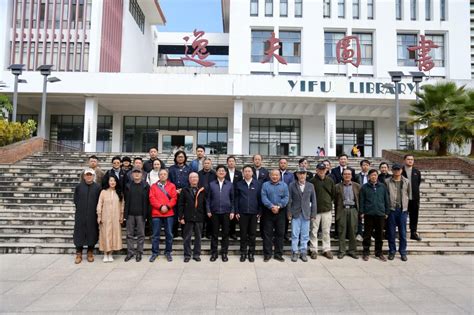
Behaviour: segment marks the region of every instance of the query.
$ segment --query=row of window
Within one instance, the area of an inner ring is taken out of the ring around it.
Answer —
[[[12,21],[14,22],[17,29],[22,28],[32,29],[37,28],[45,28],[49,29],[53,28],[53,20],[55,29],[76,29],[74,28],[82,29],[85,22],[85,28],[90,30],[91,20],[91,12],[92,0],[15,0],[13,13],[14,15]]]
[[[142,33],[144,33],[145,23],[145,16],[138,3],[137,0],[130,0],[129,6],[129,10],[132,16],[136,22]]]
[[[303,0],[289,0],[294,2],[294,16],[299,18],[302,17],[303,11]],[[250,0],[250,16],[259,16],[259,0]],[[280,0],[280,5],[279,9],[280,13],[280,17],[288,17],[288,5],[289,7],[288,0]],[[262,0],[265,1],[265,17],[273,17],[273,0]]]
[[[352,0],[352,15],[353,19],[360,19],[361,7],[361,0]],[[338,18],[346,18],[346,0],[337,0],[337,14]],[[331,18],[331,0],[323,0],[323,18]],[[374,19],[375,5],[373,0],[367,0],[367,19]]]
[[[402,0],[395,0],[396,20],[403,20],[404,18],[403,14],[406,1]],[[418,20],[418,6],[419,8],[418,0],[409,0],[410,12],[410,20]],[[425,0],[425,20],[429,21],[432,20],[433,12],[433,0]],[[446,0],[440,0],[440,20],[446,20]]]
[[[278,37],[280,41],[279,55],[285,58],[288,63],[301,63],[301,31],[280,31]],[[399,66],[416,66],[417,56],[416,51],[409,51],[407,47],[418,46],[418,34],[407,34],[399,33],[397,36],[397,60]],[[251,62],[261,62],[265,56],[265,52],[269,47],[268,40],[271,36],[272,31],[268,30],[252,30],[251,37]],[[325,64],[337,64],[337,44],[346,34],[343,32],[324,32],[324,56]],[[358,37],[360,46],[361,65],[373,65],[373,54],[374,50],[373,43],[373,33],[355,32],[351,34]],[[445,67],[444,35],[432,34],[426,34],[425,39],[434,41],[433,42],[440,47],[431,49],[430,55],[437,67]]]
[[[25,69],[29,71],[34,71],[41,65],[48,64],[52,64],[55,71],[88,71],[89,59],[89,43],[73,42],[68,43],[64,42],[60,43],[56,42],[46,42],[45,44],[42,42],[29,42],[25,41],[21,42],[17,41],[10,44],[15,46],[13,48],[14,53],[11,60],[12,64],[25,64]]]

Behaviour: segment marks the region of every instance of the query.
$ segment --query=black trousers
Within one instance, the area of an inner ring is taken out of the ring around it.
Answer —
[[[212,234],[212,222],[211,218],[210,218],[206,215],[204,219],[202,235],[202,237],[206,236],[207,238],[211,238]]]
[[[84,246],[76,246],[76,253],[82,253],[83,249]],[[89,251],[93,251],[95,246],[93,245],[91,246],[87,246],[87,250]]]
[[[247,254],[247,247],[248,249],[248,254],[255,254],[256,235],[257,223],[257,214],[241,214],[239,219],[240,233],[240,251],[243,255]]]
[[[236,232],[237,220],[235,217],[234,219],[230,220],[230,226],[229,235],[234,236],[236,236]]]
[[[419,213],[419,208],[420,204],[419,200],[409,200],[408,207],[409,217],[410,221],[409,223],[411,235],[417,232],[418,219]]]
[[[224,214],[212,214],[211,218],[212,224],[211,250],[211,255],[218,255],[218,241],[219,231],[221,228],[222,232],[221,249],[221,254],[228,254],[229,236],[229,227],[230,221],[229,212]]]
[[[372,233],[375,229],[374,237],[375,239],[375,255],[377,256],[382,254],[383,238],[383,230],[385,223],[385,216],[376,216],[364,214],[364,224],[363,247],[363,255],[369,255],[370,251]]]
[[[184,257],[189,259],[191,256],[191,238],[194,231],[194,247],[192,253],[192,257],[199,257],[201,253],[201,236],[202,232],[203,224],[202,222],[198,222],[186,221],[183,230],[183,235]]]
[[[283,252],[284,228],[285,230],[286,213],[280,210],[278,214],[274,214],[268,209],[263,213],[264,221],[264,227],[263,248],[264,256],[272,256],[272,244],[274,247],[274,256],[282,256]]]

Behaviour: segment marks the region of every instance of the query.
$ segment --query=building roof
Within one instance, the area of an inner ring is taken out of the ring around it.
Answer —
[[[223,27],[224,33],[228,33],[229,31],[230,10],[230,0],[221,0],[222,16]]]
[[[162,25],[166,24],[166,19],[164,14],[159,3],[159,0],[137,0],[139,4],[146,16],[149,21],[151,25],[158,25],[156,24]]]

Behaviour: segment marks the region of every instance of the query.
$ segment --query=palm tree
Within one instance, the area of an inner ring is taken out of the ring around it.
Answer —
[[[461,145],[470,142],[471,144],[470,156],[474,156],[474,90],[468,90],[466,96],[465,103],[460,106],[456,116],[453,123],[456,135],[456,144]]]
[[[8,119],[8,114],[12,111],[13,107],[9,99],[6,95],[2,94],[0,94],[0,118]]]
[[[419,98],[419,103],[413,102],[408,114],[413,118],[408,123],[427,126],[418,130],[417,134],[423,137],[422,144],[430,143],[436,151],[438,156],[444,156],[448,154],[448,148],[451,143],[459,143],[459,136],[454,127],[454,118],[459,110],[459,107],[466,103],[466,96],[464,86],[458,88],[454,82],[442,82],[435,85],[423,85],[423,91],[417,94]]]

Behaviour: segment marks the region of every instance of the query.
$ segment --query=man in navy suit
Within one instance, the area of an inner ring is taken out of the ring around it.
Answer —
[[[348,163],[348,156],[344,153],[339,156],[339,165],[332,169],[331,171],[331,175],[335,182],[335,184],[339,183],[343,181],[343,178],[342,174],[344,169],[350,169],[352,173],[352,181],[355,181],[355,170],[351,168],[347,165]]]

